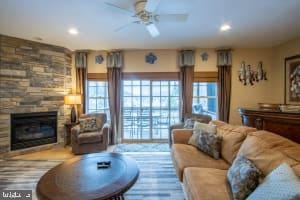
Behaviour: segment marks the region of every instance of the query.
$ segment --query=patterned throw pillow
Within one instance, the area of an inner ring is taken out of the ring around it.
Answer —
[[[184,123],[184,124],[183,128],[188,129],[192,129],[194,126],[195,120],[193,119],[186,119]]]
[[[209,133],[216,134],[217,130],[215,125],[213,124],[209,124],[197,122],[194,123],[193,133],[188,142],[188,144],[192,145],[196,147],[198,147],[198,138],[201,131],[207,132]]]
[[[192,117],[193,118],[189,118],[185,120],[183,128],[189,129],[193,129],[194,127],[194,125],[196,122],[201,123],[205,122],[205,120],[200,118]],[[208,123],[203,123],[206,124]]]
[[[83,118],[79,119],[80,127],[80,133],[87,132],[91,132],[96,131],[98,130],[97,121],[96,123],[96,118],[94,117],[89,117],[87,118]]]
[[[261,172],[256,167],[253,163],[246,158],[242,156],[238,156],[234,161],[227,173],[227,178],[230,184],[234,200],[244,200],[257,186],[258,185]]]
[[[199,133],[197,144],[198,149],[199,149],[215,159],[219,159],[220,157],[221,148],[222,140],[222,136],[215,134],[203,131],[204,130],[200,130]]]
[[[248,200],[255,200],[259,199],[260,200],[274,200],[272,199],[281,200],[293,200],[300,199],[300,181],[293,171],[293,170],[288,164],[284,163],[278,167],[268,174],[263,181],[256,189],[247,199]]]

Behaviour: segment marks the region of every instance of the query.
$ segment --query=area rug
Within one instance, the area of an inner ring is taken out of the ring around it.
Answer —
[[[169,153],[128,153],[128,156],[132,157],[136,160],[140,170],[140,175],[138,180],[136,183],[125,195],[125,200],[170,200],[168,199],[177,200],[183,200],[184,198],[182,188],[176,176],[174,168]],[[57,160],[40,160],[36,161],[20,160],[8,160],[4,161],[0,161],[0,189],[26,189],[33,190],[33,199],[36,199],[35,191],[36,185],[41,176],[54,166],[62,162]]]
[[[115,149],[114,152],[120,152],[118,153],[127,152],[170,152],[169,144],[165,143],[134,143],[130,144],[118,144]]]

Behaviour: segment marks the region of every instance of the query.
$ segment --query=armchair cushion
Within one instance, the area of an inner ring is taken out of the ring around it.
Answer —
[[[97,122],[95,117],[88,117],[86,118],[81,118],[79,119],[80,127],[80,133],[89,132],[97,131],[100,128],[97,126]]]
[[[103,138],[103,134],[100,132],[86,132],[88,133],[80,134],[79,133],[78,139],[78,143],[81,144],[86,144],[98,142],[102,142]]]

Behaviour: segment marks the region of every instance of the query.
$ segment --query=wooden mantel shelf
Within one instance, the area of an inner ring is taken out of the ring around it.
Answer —
[[[260,130],[266,130],[280,135],[296,142],[300,144],[300,113],[285,112],[269,110],[253,109],[243,108],[239,108],[239,112],[241,116],[243,125],[244,125],[256,128]]]

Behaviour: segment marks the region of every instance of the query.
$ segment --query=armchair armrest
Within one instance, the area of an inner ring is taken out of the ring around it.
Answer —
[[[71,130],[71,144],[72,144],[77,141],[78,136],[80,133],[80,125],[78,125],[74,126]]]
[[[193,129],[174,129],[172,132],[173,143],[176,144],[188,144],[189,138],[191,137],[193,133]]]

